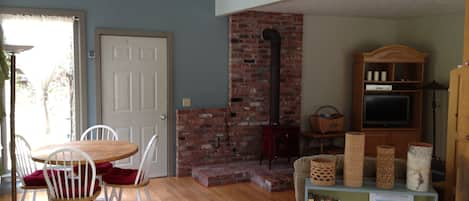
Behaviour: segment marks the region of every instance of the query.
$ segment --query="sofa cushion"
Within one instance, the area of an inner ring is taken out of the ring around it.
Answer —
[[[312,156],[308,156],[302,157],[294,161],[294,166],[295,172],[307,174],[309,175],[310,173],[310,161],[315,158],[322,157],[329,157],[332,155],[316,155]]]
[[[310,156],[302,157],[298,159],[294,162],[294,178],[295,196],[297,201],[299,200],[303,201],[304,199],[304,191],[305,179],[309,177],[310,177],[310,161],[313,159],[321,157],[331,157],[331,155],[313,155],[315,156]],[[340,160],[342,159],[338,159],[336,156],[336,160]]]

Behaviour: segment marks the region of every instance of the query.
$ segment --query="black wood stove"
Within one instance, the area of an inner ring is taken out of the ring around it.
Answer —
[[[280,68],[281,60],[280,62],[281,46],[281,37],[278,31],[274,29],[264,29],[262,35],[264,40],[271,40],[271,79],[270,84],[271,88],[270,99],[270,118],[269,125],[263,127],[262,131],[263,145],[260,160],[260,165],[265,156],[269,161],[269,169],[271,169],[272,160],[281,157],[287,157],[289,162],[291,156],[299,156],[299,136],[300,130],[298,126],[280,125],[279,117],[280,109]]]

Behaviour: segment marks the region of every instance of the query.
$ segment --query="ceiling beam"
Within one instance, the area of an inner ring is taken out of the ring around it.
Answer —
[[[261,6],[263,6],[275,3],[284,1],[288,1],[286,0],[215,0],[215,15],[218,16],[222,16],[229,15],[235,13],[244,11],[253,8]]]

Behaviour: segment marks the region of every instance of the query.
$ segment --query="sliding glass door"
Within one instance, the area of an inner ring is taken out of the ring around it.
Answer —
[[[2,25],[6,44],[23,45],[31,45],[35,48],[17,55],[17,60],[16,97],[16,134],[24,136],[33,148],[55,143],[61,143],[75,139],[77,132],[77,101],[76,70],[77,48],[76,27],[77,19],[72,16],[68,17],[60,16],[13,14],[0,14],[0,21]],[[3,144],[2,159],[9,155],[6,148],[9,139],[9,124],[5,123],[3,128],[2,137]],[[6,111],[5,122],[9,121],[10,82],[5,83],[5,99]],[[10,168],[10,160],[4,160],[6,168]]]

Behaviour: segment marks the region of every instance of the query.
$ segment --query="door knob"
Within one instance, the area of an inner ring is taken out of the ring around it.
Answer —
[[[466,135],[466,140],[469,140],[469,135]]]
[[[160,115],[160,119],[162,120],[166,120],[167,118],[167,116],[165,115]]]

